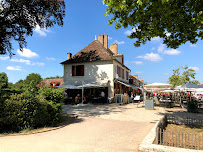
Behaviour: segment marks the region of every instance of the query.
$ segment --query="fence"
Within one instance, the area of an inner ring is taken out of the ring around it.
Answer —
[[[203,123],[203,120],[189,117],[184,118],[180,118],[173,116],[164,116],[164,118],[160,120],[160,121],[156,129],[156,144],[159,144],[169,146],[184,148],[195,149],[199,150],[203,150],[203,134],[202,132],[198,133],[192,133],[177,131],[178,130],[173,131],[169,130],[165,130],[167,124],[186,125],[190,126],[191,127],[201,127]]]

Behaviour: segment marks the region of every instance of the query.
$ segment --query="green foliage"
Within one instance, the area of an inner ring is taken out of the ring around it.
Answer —
[[[39,95],[40,99],[44,99],[50,102],[57,103],[61,103],[59,102],[64,101],[65,97],[64,93],[65,95],[64,89],[60,88],[57,89],[53,88],[45,88],[47,87],[43,88],[40,90],[39,91]]]
[[[48,77],[44,79],[54,79],[63,78],[63,76],[56,76],[54,77]]]
[[[107,7],[106,12],[106,16],[112,15],[112,17],[107,24],[111,24],[115,23],[115,28],[117,29],[122,27],[126,28],[130,25],[133,29],[131,35],[127,37],[131,39],[136,39],[135,46],[138,47],[142,44],[144,44],[149,41],[154,37],[158,37],[163,38],[163,43],[172,48],[177,49],[181,44],[185,44],[188,40],[193,44],[197,42],[199,38],[203,39],[203,10],[202,8],[203,4],[203,0],[187,0],[183,1],[179,0],[103,0],[103,2]]]
[[[36,85],[35,86],[39,84],[42,80],[42,78],[39,74],[35,73],[32,73],[28,75],[24,81],[25,84],[28,85],[29,85],[31,81],[33,81],[32,84],[32,85]]]
[[[6,73],[5,72],[1,72],[3,73],[0,73],[0,90],[3,88],[7,88],[8,86],[8,78]]]
[[[17,94],[11,95],[10,99],[8,99],[4,102],[2,111],[0,113],[0,131],[2,132],[17,131],[28,128],[37,128],[39,127],[52,125],[59,121],[59,114],[61,113],[62,109],[61,104],[56,104],[52,102],[49,102],[45,100],[40,100],[39,98],[35,97],[30,98],[26,93],[20,93],[22,94]]]
[[[13,54],[11,50],[13,49],[12,47],[11,40],[14,40],[18,42],[21,49],[26,46],[26,42],[25,40],[26,36],[32,36],[33,32],[36,27],[36,26],[40,26],[40,28],[44,28],[53,27],[55,23],[61,26],[63,25],[63,19],[65,15],[65,2],[62,0],[25,0],[1,0],[0,3],[0,9],[1,7],[0,16],[0,50],[0,54],[4,54],[9,53],[10,56],[14,55]]]
[[[199,84],[199,81],[195,80],[194,81],[196,73],[195,72],[193,69],[186,67],[188,66],[183,66],[178,68],[174,70],[173,69],[173,74],[170,78],[169,76],[169,80],[168,82],[174,86],[177,86],[189,83],[198,84]]]

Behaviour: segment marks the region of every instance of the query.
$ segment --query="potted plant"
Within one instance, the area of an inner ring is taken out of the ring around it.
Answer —
[[[188,101],[187,104],[187,111],[189,112],[193,112],[194,113],[198,112],[198,106],[197,101],[192,99],[193,100]]]

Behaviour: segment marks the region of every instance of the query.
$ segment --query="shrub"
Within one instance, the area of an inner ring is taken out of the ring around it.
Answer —
[[[50,102],[51,102],[51,101],[55,103],[59,103],[63,101],[64,101],[65,97],[65,94],[64,89],[58,88],[59,89],[51,88],[41,88],[43,89],[39,90],[39,95],[40,99],[44,99]]]
[[[20,131],[21,130],[29,128],[36,128],[40,127],[53,125],[58,122],[60,114],[62,110],[61,104],[59,103],[50,102],[46,100],[42,99],[41,101],[38,97],[31,97],[26,95],[26,93],[22,93],[20,94],[14,94],[10,96],[10,99],[5,100],[1,105],[0,120],[0,132]]]

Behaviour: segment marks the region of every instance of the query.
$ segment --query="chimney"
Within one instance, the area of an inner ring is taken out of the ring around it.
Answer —
[[[72,53],[67,53],[67,60],[68,60],[72,57]]]
[[[137,80],[138,79],[138,75],[133,75],[133,78],[134,76]]]
[[[144,81],[145,80],[142,80],[142,84]]]
[[[110,46],[110,50],[115,54],[113,55],[117,55],[117,44],[115,43],[116,44],[111,44]]]
[[[106,31],[104,35],[98,35],[98,39],[103,46],[107,49],[108,47],[108,35],[106,33]]]

